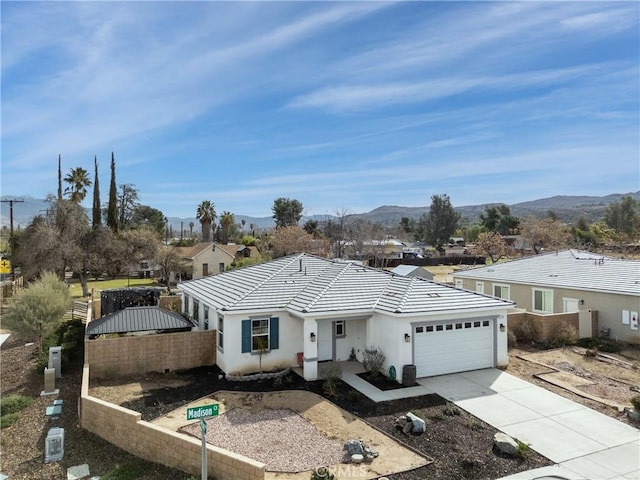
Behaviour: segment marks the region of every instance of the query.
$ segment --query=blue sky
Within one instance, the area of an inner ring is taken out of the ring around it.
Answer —
[[[133,184],[139,189],[141,202],[159,209],[167,216],[194,216],[197,205],[205,198],[214,202],[217,212],[269,217],[274,198],[284,196],[301,200],[307,214],[361,213],[382,205],[426,206],[433,194],[447,193],[455,206],[493,202],[514,203],[556,195],[602,195],[640,190],[639,2],[389,2],[2,2],[2,194],[42,197],[57,190],[57,156],[62,155],[63,173],[81,165],[93,175],[93,155],[98,155],[102,202],[107,202],[111,151],[115,152],[118,184]]]

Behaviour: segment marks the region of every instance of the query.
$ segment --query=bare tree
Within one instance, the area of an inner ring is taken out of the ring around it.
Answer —
[[[302,227],[296,226],[289,226],[276,229],[273,236],[272,245],[273,257],[275,258],[297,253],[308,252],[311,248],[313,237],[307,233]]]
[[[550,249],[559,248],[567,245],[570,236],[567,227],[562,222],[549,218],[540,219],[533,217],[526,217],[521,221],[520,226],[521,235],[524,241],[528,243],[534,250],[535,254],[539,254],[545,248]]]

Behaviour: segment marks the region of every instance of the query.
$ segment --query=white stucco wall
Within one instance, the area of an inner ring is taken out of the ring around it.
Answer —
[[[224,317],[224,347],[218,347],[217,358],[218,365],[225,373],[234,374],[245,374],[258,372],[260,368],[260,355],[256,353],[242,353],[242,320],[250,319],[249,315],[226,313]],[[251,318],[261,318],[279,317],[279,348],[268,352],[262,355],[262,370],[267,371],[280,368],[297,366],[296,352],[303,352],[303,322],[299,319],[294,318],[284,311],[264,312],[264,315],[252,314]]]
[[[362,352],[366,343],[366,327],[367,323],[365,319],[347,320],[345,322],[345,336],[336,338],[335,341],[335,350],[334,355],[336,361],[345,361],[350,359],[352,346],[355,351],[357,359],[362,361]]]

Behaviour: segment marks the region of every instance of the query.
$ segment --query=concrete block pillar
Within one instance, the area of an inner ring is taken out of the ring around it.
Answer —
[[[49,353],[48,368],[52,368],[55,369],[55,378],[62,378],[61,369],[61,356],[62,346],[49,347]]]
[[[44,367],[44,393],[47,394],[55,392],[56,388],[55,387],[55,368],[50,368]]]

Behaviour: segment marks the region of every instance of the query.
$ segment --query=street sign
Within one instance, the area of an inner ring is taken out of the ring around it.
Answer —
[[[203,406],[187,408],[187,420],[193,420],[200,419],[201,435],[201,476],[202,480],[206,480],[208,477],[208,471],[206,447],[207,424],[205,419],[209,417],[218,416],[219,412],[219,404],[212,404]]]
[[[6,274],[11,273],[11,266],[10,261],[6,260],[7,259],[3,259],[1,260],[0,261],[0,274]]]
[[[187,420],[191,420],[202,419],[207,417],[218,416],[219,410],[219,404],[213,404],[209,405],[189,408],[187,410]]]

